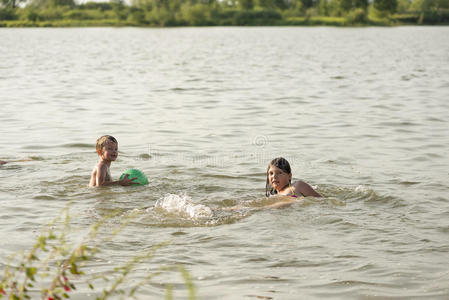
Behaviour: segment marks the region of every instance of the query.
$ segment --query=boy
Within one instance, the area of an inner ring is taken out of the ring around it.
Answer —
[[[128,173],[123,179],[116,181],[112,181],[109,168],[110,168],[111,162],[116,160],[118,155],[118,144],[117,140],[113,137],[109,135],[105,135],[97,139],[96,146],[96,151],[100,158],[98,164],[94,168],[92,172],[90,181],[89,186],[103,186],[118,185],[127,186],[131,185],[133,180],[137,179],[137,177],[132,178],[128,180]]]

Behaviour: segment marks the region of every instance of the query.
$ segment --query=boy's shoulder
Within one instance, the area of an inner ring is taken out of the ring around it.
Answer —
[[[106,170],[110,167],[104,162],[100,161],[100,163],[99,161],[95,167],[98,171],[105,170]]]
[[[100,172],[105,171],[103,170],[108,170],[108,165],[103,162],[99,161],[101,162],[99,162],[94,166],[92,171],[93,173]]]

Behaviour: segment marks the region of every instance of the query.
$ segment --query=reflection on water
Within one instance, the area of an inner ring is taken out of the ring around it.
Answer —
[[[0,197],[2,204],[0,237],[9,242],[0,247],[2,265],[11,252],[29,248],[43,224],[54,218],[70,201],[75,223],[83,227],[118,209],[117,223],[135,212],[138,216],[117,239],[106,245],[88,272],[108,272],[138,251],[168,240],[170,245],[159,250],[151,266],[181,263],[192,273],[201,299],[271,298],[275,299],[320,298],[412,297],[442,299],[448,296],[449,208],[447,198],[449,137],[446,124],[449,110],[449,36],[447,27],[348,28],[255,28],[183,28],[171,29],[101,28],[71,29],[0,29],[0,141],[0,160],[11,161],[0,167]],[[127,169],[136,167],[146,173],[151,183],[144,187],[87,188],[90,172],[96,162],[95,139],[104,134],[114,135],[119,141],[119,159],[110,166],[113,179]],[[266,209],[281,199],[264,197],[266,164],[278,155],[289,159],[294,177],[312,184],[325,198],[300,198],[290,205],[279,209]],[[186,295],[181,279],[166,274],[156,283],[141,290],[140,297],[163,297],[165,282],[174,283],[174,297]],[[85,299],[89,292],[82,289],[73,294],[73,299]],[[138,280],[146,274],[143,267],[132,274],[131,280]]]

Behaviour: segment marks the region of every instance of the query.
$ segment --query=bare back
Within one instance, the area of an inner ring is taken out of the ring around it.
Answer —
[[[110,174],[109,167],[108,165],[102,162],[100,162],[93,168],[89,184],[90,187],[99,186],[101,186],[103,182],[108,182],[112,181],[111,178]]]

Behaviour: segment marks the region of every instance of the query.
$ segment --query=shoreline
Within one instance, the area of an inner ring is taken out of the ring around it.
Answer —
[[[384,27],[407,26],[449,26],[449,11],[433,15],[420,12],[401,13],[382,15],[367,12],[359,9],[341,16],[316,15],[298,14],[298,12],[273,10],[260,8],[244,10],[236,8],[225,8],[201,6],[186,7],[176,10],[150,10],[134,7],[123,7],[106,4],[90,3],[83,6],[73,7],[66,6],[47,8],[35,8],[31,7],[17,8],[0,8],[0,27],[132,27],[155,28],[178,27],[255,26],[302,26],[365,27],[377,26]]]
[[[321,18],[312,18],[308,19],[304,18],[295,18],[288,20],[265,24],[260,23],[248,24],[235,24],[226,22],[222,23],[198,25],[192,24],[172,24],[168,25],[148,24],[143,24],[134,22],[113,20],[109,19],[99,20],[64,20],[42,21],[14,20],[0,20],[0,28],[41,28],[45,27],[62,28],[102,27],[129,27],[152,28],[168,28],[191,27],[290,27],[341,27],[348,28],[377,27],[389,27],[412,26],[448,26],[449,23],[424,23],[420,24],[414,23],[394,22],[378,20],[364,23],[352,23],[342,18],[337,21],[335,17],[330,20],[324,20]]]

